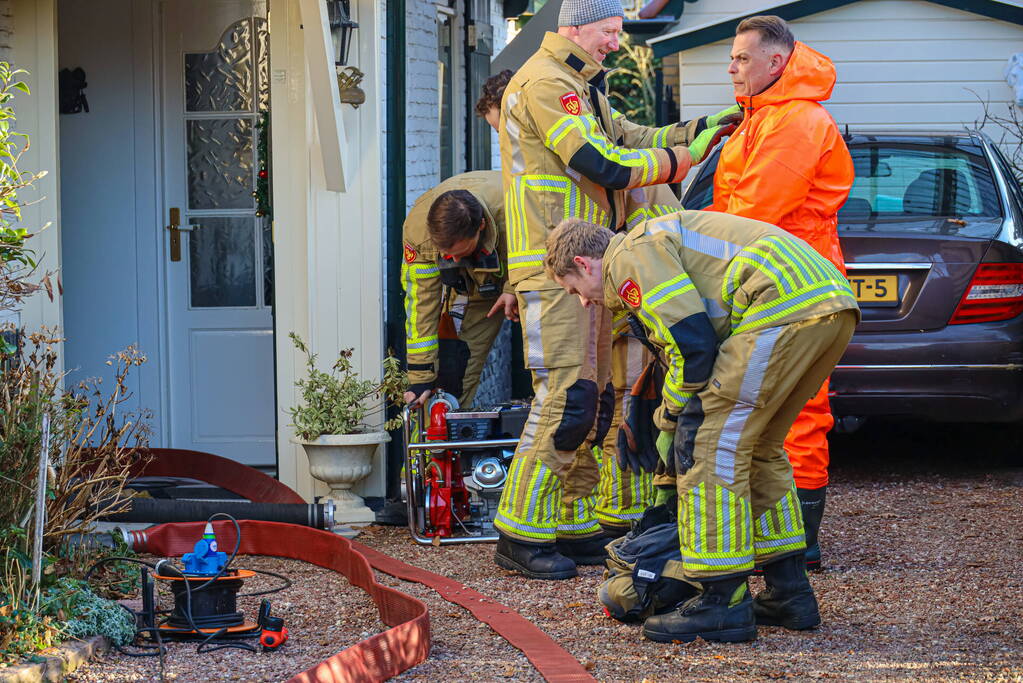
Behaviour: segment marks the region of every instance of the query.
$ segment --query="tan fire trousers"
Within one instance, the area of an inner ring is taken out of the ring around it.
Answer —
[[[552,284],[547,288],[517,292],[527,368],[532,370],[534,397],[504,488],[494,525],[505,535],[522,542],[549,543],[560,537],[576,538],[601,532],[594,510],[599,473],[592,446],[602,441],[611,421],[610,352],[611,340],[610,313],[601,306],[583,307],[577,297]],[[599,409],[602,392],[606,397],[604,410]]]
[[[790,427],[807,400],[816,393],[843,354],[857,322],[856,310],[843,310],[836,313],[783,326],[757,329],[726,338],[721,344],[708,385],[693,397],[680,416],[677,429],[684,431],[683,449],[691,452],[696,464],[678,478],[680,538],[685,575],[694,580],[749,573],[755,564],[765,564],[805,549],[803,524],[791,467],[782,445]]]

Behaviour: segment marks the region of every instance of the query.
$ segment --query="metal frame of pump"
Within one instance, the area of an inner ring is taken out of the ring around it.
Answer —
[[[442,394],[418,409],[414,420],[411,407],[405,406],[402,415],[405,456],[404,471],[410,535],[416,542],[425,545],[464,543],[496,542],[497,534],[473,533],[466,527],[466,520],[470,515],[470,494],[463,481],[463,460],[468,450],[488,450],[517,447],[518,439],[448,440],[447,413],[459,407],[453,397]],[[425,441],[414,442],[413,422],[419,425],[428,425],[425,430]]]

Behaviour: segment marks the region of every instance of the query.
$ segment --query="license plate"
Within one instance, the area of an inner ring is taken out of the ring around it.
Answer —
[[[864,304],[895,305],[899,303],[898,282],[898,275],[862,275],[856,274],[848,278],[857,301]]]

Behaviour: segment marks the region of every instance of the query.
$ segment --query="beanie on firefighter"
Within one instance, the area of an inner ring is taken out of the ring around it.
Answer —
[[[558,26],[579,26],[599,21],[614,16],[624,17],[621,0],[563,0],[558,19]]]

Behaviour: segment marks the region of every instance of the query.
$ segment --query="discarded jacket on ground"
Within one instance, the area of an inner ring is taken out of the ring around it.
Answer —
[[[624,622],[639,622],[654,614],[664,613],[697,594],[697,587],[683,580],[680,546],[677,522],[674,514],[665,504],[648,508],[642,518],[628,534],[611,542],[607,547],[608,555],[603,583],[598,587],[598,597],[610,616]]]

